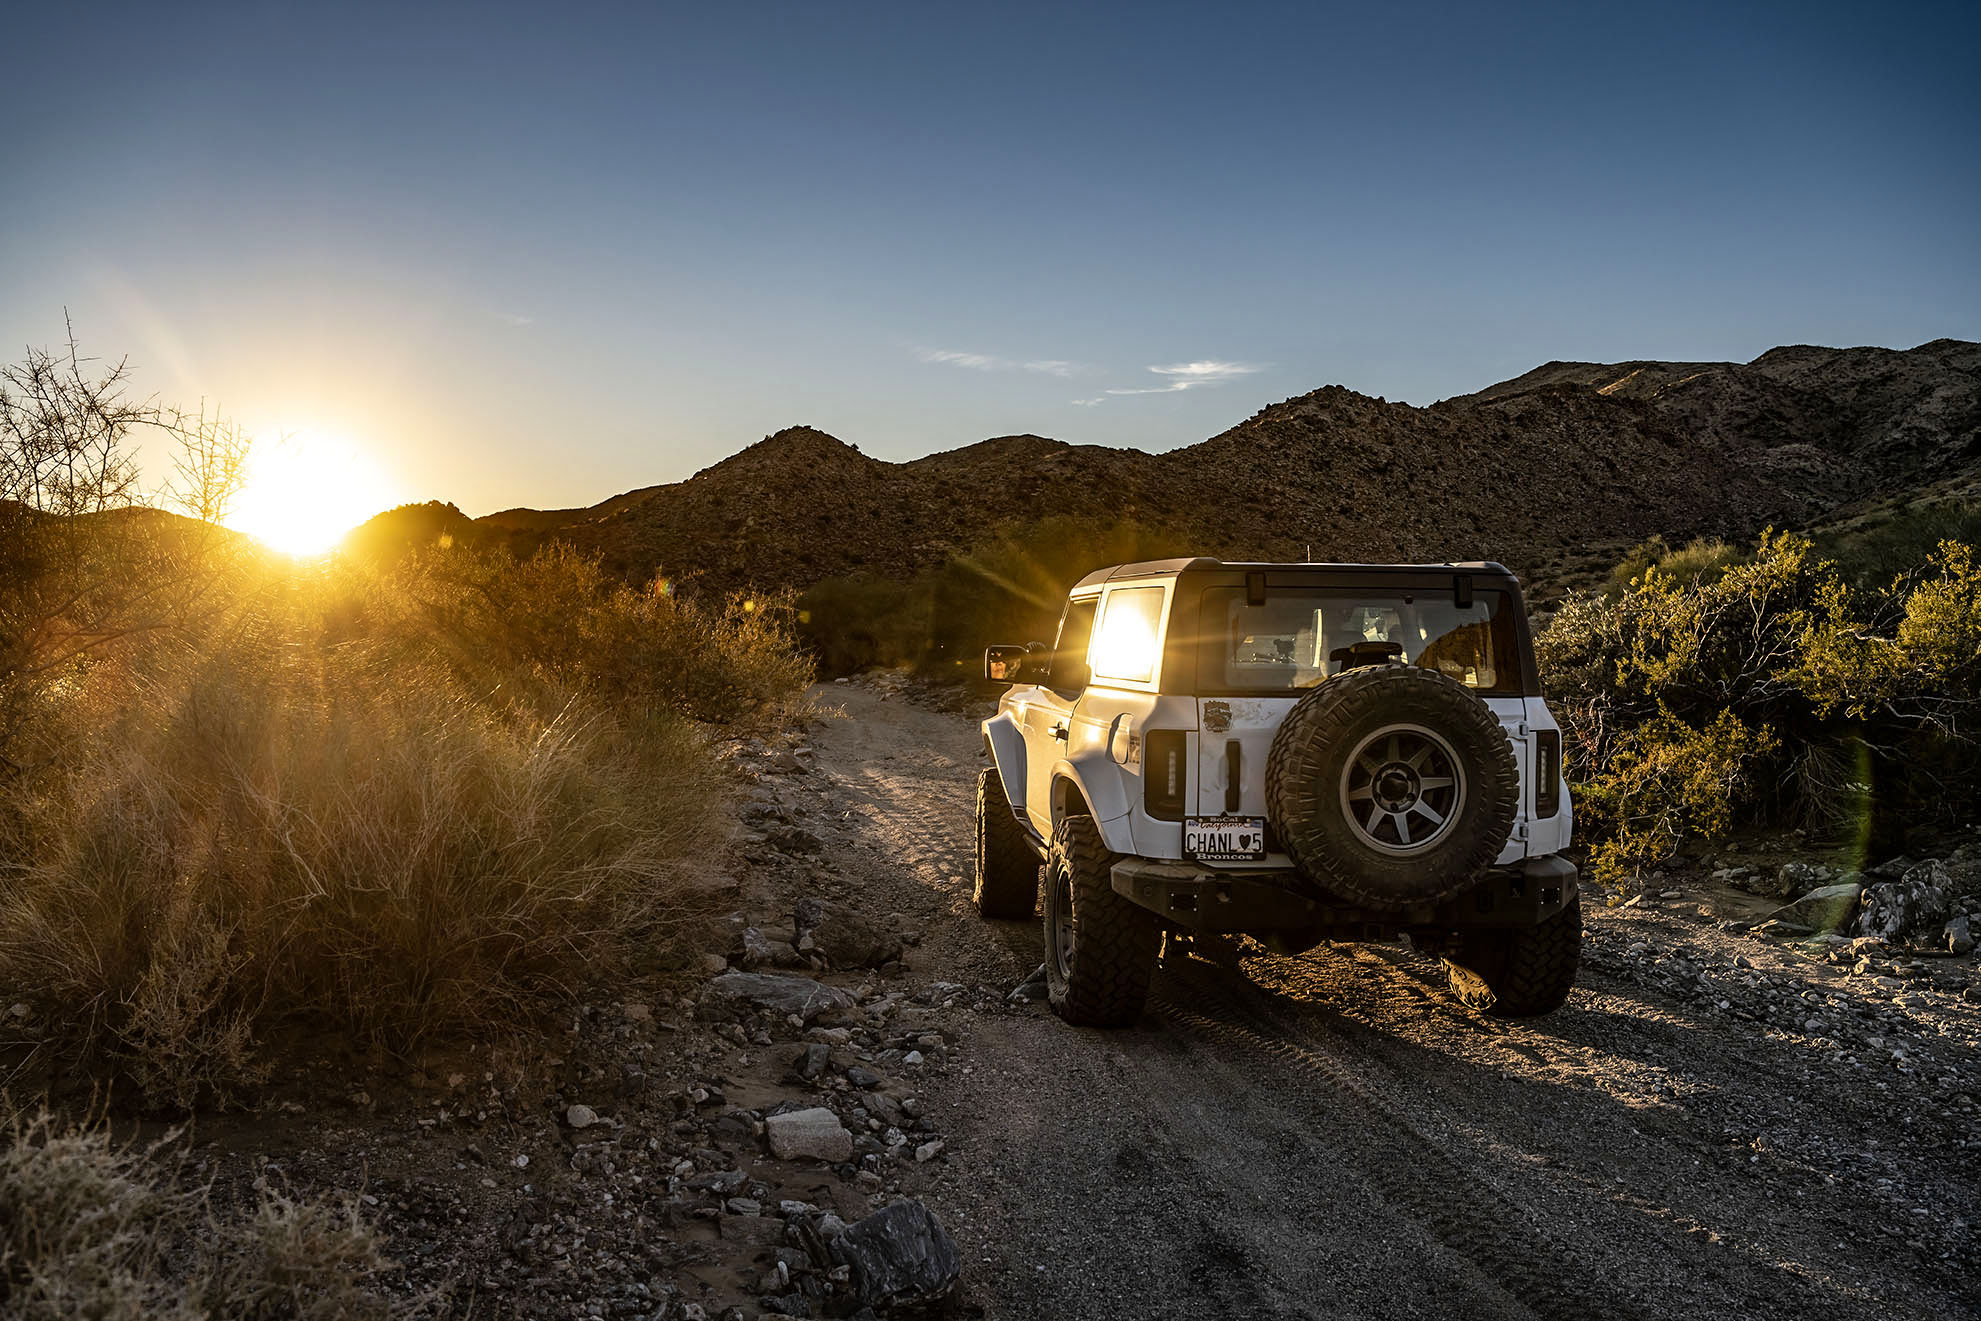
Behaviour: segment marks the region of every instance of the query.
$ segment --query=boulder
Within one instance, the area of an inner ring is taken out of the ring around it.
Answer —
[[[769,1116],[765,1121],[766,1133],[773,1155],[780,1159],[811,1159],[829,1163],[843,1162],[851,1158],[852,1138],[832,1110],[822,1107],[814,1107]]]
[[[868,1307],[931,1300],[948,1293],[960,1276],[961,1260],[956,1244],[934,1215],[921,1201],[907,1198],[859,1220],[830,1242],[829,1252],[836,1263],[849,1267],[860,1305]]]
[[[826,1012],[853,1008],[856,1002],[848,993],[808,978],[785,975],[730,971],[713,978],[701,987],[700,1002],[710,1017],[747,1009],[766,1011],[782,1016],[794,1015],[807,1022]]]
[[[1900,880],[1870,886],[1862,895],[1859,929],[1862,934],[1894,942],[1939,944],[1951,915],[1956,884],[1943,863],[1936,860],[1918,864],[1906,872]]]
[[[1956,955],[1964,955],[1972,952],[1975,947],[1975,941],[1971,933],[1969,919],[1966,914],[1961,914],[1949,921],[1944,928],[1947,952]]]
[[[1862,889],[1860,885],[1849,883],[1827,886],[1810,891],[1794,901],[1775,910],[1765,919],[1810,932],[1821,933],[1842,932],[1855,916]]]
[[[1775,897],[1786,898],[1826,885],[1829,879],[1828,870],[1808,863],[1792,861],[1781,866],[1776,875],[1774,884],[1767,892]]]
[[[903,949],[900,937],[849,907],[835,902],[809,898],[798,903],[794,918],[795,938],[800,942],[809,939],[812,948],[826,957],[835,967],[846,968],[878,967],[899,958]]]

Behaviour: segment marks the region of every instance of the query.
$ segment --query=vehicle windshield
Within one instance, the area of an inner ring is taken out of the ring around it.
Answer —
[[[1262,604],[1249,604],[1244,588],[1218,587],[1204,591],[1200,621],[1204,648],[1200,658],[1200,687],[1221,691],[1266,692],[1307,689],[1344,670],[1396,660],[1431,669],[1483,693],[1519,693],[1521,685],[1516,636],[1505,592],[1479,591],[1468,606],[1458,607],[1450,593],[1331,588],[1271,588]]]

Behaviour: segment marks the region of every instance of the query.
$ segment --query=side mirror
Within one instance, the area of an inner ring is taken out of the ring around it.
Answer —
[[[991,682],[1009,684],[1030,682],[1041,677],[1044,666],[1033,646],[994,645],[987,648],[984,655],[984,678]]]

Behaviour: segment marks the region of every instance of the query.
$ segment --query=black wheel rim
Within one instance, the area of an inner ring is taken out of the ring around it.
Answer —
[[[1045,931],[1048,957],[1061,980],[1069,978],[1075,943],[1072,909],[1070,876],[1063,865],[1048,868]]]
[[[1351,832],[1361,844],[1394,857],[1420,854],[1440,842],[1451,831],[1463,805],[1466,790],[1464,774],[1456,752],[1442,735],[1417,724],[1394,724],[1375,731],[1359,742],[1348,758],[1340,779],[1340,806]]]

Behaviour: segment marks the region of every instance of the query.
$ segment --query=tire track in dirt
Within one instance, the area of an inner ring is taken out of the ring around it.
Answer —
[[[1283,1027],[1246,1001],[1228,973],[1180,962],[1166,969],[1155,1012],[1203,1038],[1224,1041],[1271,1058],[1287,1071],[1267,1076],[1261,1083],[1284,1093],[1289,1111],[1312,1103],[1295,1080],[1302,1077],[1323,1083],[1330,1096],[1362,1112],[1353,1159],[1379,1197],[1406,1211],[1448,1247],[1467,1258],[1535,1314],[1551,1321],[1580,1321],[1599,1316],[1625,1321],[1645,1315],[1560,1242],[1538,1217],[1474,1175],[1448,1142],[1432,1137],[1345,1058],[1283,1035]]]
[[[1584,985],[1557,1017],[1514,1024],[1465,1009],[1447,994],[1438,965],[1401,947],[1326,947],[1299,958],[1248,957],[1228,968],[1175,957],[1158,974],[1152,1015],[1123,1032],[1073,1030],[1039,1008],[976,1016],[950,1076],[932,1085],[951,1149],[929,1192],[965,1252],[968,1296],[990,1316],[1540,1316],[1893,1317],[1962,1315],[1960,1282],[1937,1271],[1910,1278],[1849,1229],[1859,1217],[1892,1213],[1899,1195],[1829,1187],[1811,1163],[1759,1146],[1730,1148],[1726,1128],[1779,1111],[1809,1121],[1812,1108],[1737,1025],[1708,1021],[1613,967],[1597,945]],[[849,717],[819,732],[822,766],[855,828],[841,867],[884,905],[919,914],[927,931],[911,963],[916,977],[1009,986],[1040,960],[1037,922],[981,922],[968,900],[978,735],[970,722],[856,689],[844,691]]]

